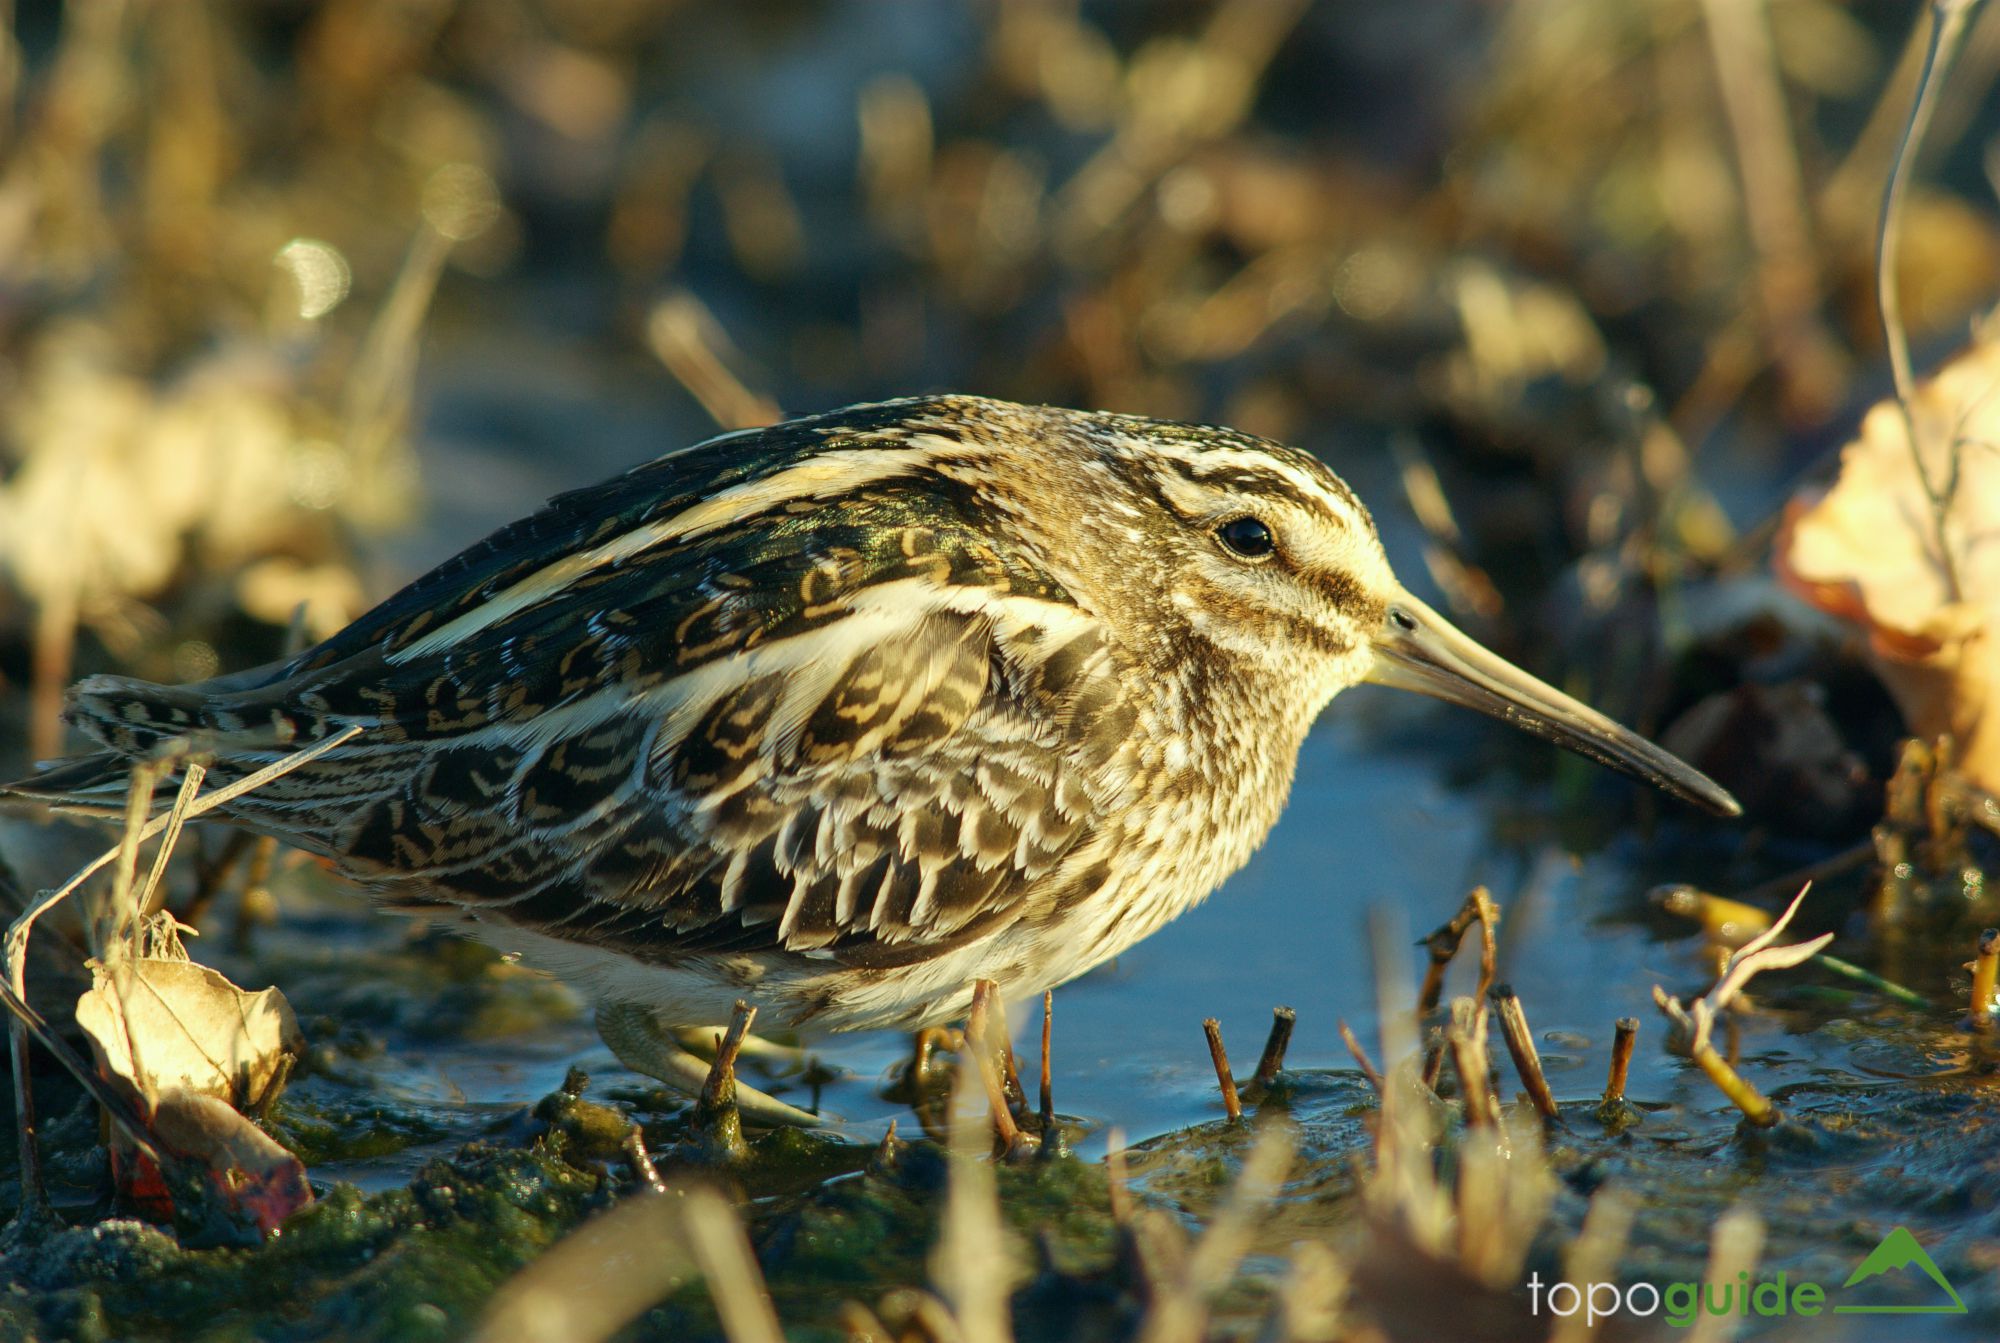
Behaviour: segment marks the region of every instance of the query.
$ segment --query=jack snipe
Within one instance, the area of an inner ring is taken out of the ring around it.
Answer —
[[[396,900],[450,909],[472,933],[569,978],[598,1000],[605,1038],[628,1062],[675,1082],[700,1068],[665,1042],[665,1030],[724,1021],[738,996],[758,1003],[764,1021],[811,1029],[920,1028],[961,1016],[977,977],[1018,998],[1081,975],[1201,900],[1244,862],[1278,818],[1308,726],[1337,691],[1369,680],[1473,706],[1725,816],[1738,810],[1727,792],[1670,755],[1478,647],[1395,581],[1366,509],[1329,469],[1305,453],[1230,431],[957,396],[858,407],[711,440],[562,498],[436,568],[334,637],[283,664],[174,689],[103,675],[75,688],[70,716],[107,750],[56,766],[16,790],[61,802],[99,805],[123,792],[129,760],[184,736],[217,753],[211,777],[238,777],[309,741],[358,723],[360,737],[229,807],[227,819],[330,859],[351,878]]]

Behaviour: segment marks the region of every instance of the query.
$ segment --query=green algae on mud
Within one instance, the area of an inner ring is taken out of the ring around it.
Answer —
[[[473,1146],[449,1160],[429,1162],[408,1187],[366,1197],[350,1185],[336,1186],[257,1250],[184,1250],[166,1233],[136,1221],[116,1220],[71,1228],[0,1257],[0,1272],[12,1285],[0,1303],[6,1330],[20,1337],[189,1340],[201,1343],[326,1338],[377,1340],[455,1337],[498,1285],[608,1198],[603,1175],[571,1166],[548,1148],[507,1149]]]
[[[497,1286],[615,1197],[649,1197],[580,1154],[558,1133],[520,1148],[475,1144],[425,1165],[408,1187],[371,1195],[338,1184],[257,1250],[184,1250],[166,1233],[137,1221],[113,1220],[68,1229],[0,1257],[0,1272],[11,1285],[0,1297],[0,1338],[153,1339],[205,1343],[339,1338],[358,1342],[458,1338],[476,1321]],[[782,1317],[823,1321],[830,1301],[876,1299],[897,1287],[922,1285],[943,1199],[946,1161],[934,1146],[904,1143],[892,1160],[751,1205],[753,1233]],[[1056,1310],[1080,1302],[1116,1303],[1119,1289],[1109,1279],[1115,1242],[1102,1167],[1067,1157],[1002,1167],[999,1177],[1011,1243],[995,1249],[995,1262],[1039,1267],[1026,1309]],[[720,1331],[703,1287],[690,1282],[623,1335],[637,1340],[712,1337]],[[795,1180],[802,1157],[839,1145],[851,1156],[869,1149],[789,1134],[772,1135],[757,1183],[782,1175]]]

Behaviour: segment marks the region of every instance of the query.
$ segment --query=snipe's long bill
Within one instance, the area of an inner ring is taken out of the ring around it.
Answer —
[[[1405,593],[1391,603],[1388,632],[1375,642],[1376,663],[1366,677],[1370,682],[1414,691],[1481,711],[1576,753],[1644,781],[1721,817],[1741,815],[1740,803],[1715,782],[1665,750],[1487,650],[1453,626],[1426,604]]]
[[[360,734],[217,812],[324,858],[357,882],[568,978],[598,1001],[601,1033],[627,1063],[680,1086],[704,1070],[670,1042],[672,1028],[716,1028],[747,997],[764,1025],[812,1031],[937,1025],[962,1017],[977,979],[1018,1000],[1083,974],[1202,900],[1245,862],[1279,817],[1311,722],[1342,689],[1373,679],[1469,704],[1726,816],[1735,801],[1689,766],[1484,650],[1409,595],[1392,573],[1367,509],[1330,468],[1307,453],[1225,429],[943,395],[856,407],[699,443],[567,496],[450,559],[324,642],[282,663],[177,688],[100,675],[74,688],[69,717],[103,747],[15,787],[54,802],[101,807],[122,797],[130,762],[186,740],[208,753],[215,787],[352,726]],[[808,1120],[774,1102],[760,1116]]]

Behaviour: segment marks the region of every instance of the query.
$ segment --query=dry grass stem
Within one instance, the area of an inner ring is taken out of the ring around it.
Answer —
[[[1758,972],[1792,967],[1816,955],[1834,939],[1830,933],[1799,944],[1781,947],[1772,945],[1792,920],[1810,887],[1804,887],[1770,928],[1729,957],[1715,986],[1689,1008],[1656,985],[1653,994],[1656,1005],[1685,1035],[1690,1056],[1751,1123],[1764,1128],[1776,1124],[1781,1116],[1775,1107],[1755,1086],[1741,1076],[1713,1046],[1712,1033],[1715,1023]],[[1731,1058],[1736,1054],[1732,1037]]]
[[[1704,0],[1703,8],[1724,107],[1734,138],[1749,233],[1757,254],[1760,297],[1767,347],[1783,367],[1800,376],[1804,359],[1832,352],[1831,342],[1814,319],[1820,288],[1805,190],[1795,147],[1766,4],[1761,0]],[[1825,392],[1814,389],[1813,402],[1824,399]]]
[[[1961,596],[1956,550],[1948,535],[1948,518],[1956,492],[1962,446],[1952,444],[1944,481],[1933,477],[1911,404],[1916,388],[1896,271],[1901,239],[1902,203],[1926,131],[1971,18],[1984,0],[1931,0],[1929,39],[1915,95],[1883,192],[1877,232],[1877,301],[1897,399],[1901,408],[1917,478],[1931,501],[1933,538],[1949,597],[1956,602]]]
[[[728,1199],[710,1188],[687,1189],[682,1199],[682,1220],[693,1257],[702,1272],[730,1343],[784,1343],[784,1338],[759,1267],[741,1223]]]
[[[496,1292],[474,1337],[477,1343],[537,1343],[554,1338],[571,1343],[603,1343],[699,1271],[706,1281],[730,1343],[774,1343],[782,1338],[753,1257],[730,1205],[718,1194],[699,1188],[664,1197],[648,1192],[626,1199],[572,1232]]]
[[[1228,1196],[1189,1255],[1184,1271],[1168,1279],[1160,1296],[1154,1300],[1138,1335],[1142,1343],[1195,1343],[1205,1335],[1212,1297],[1229,1285],[1252,1242],[1259,1217],[1277,1193],[1292,1165],[1295,1143],[1287,1126],[1265,1125]]]
[[[1703,1299],[1720,1300],[1719,1285],[1736,1283],[1754,1273],[1764,1242],[1764,1225],[1755,1213],[1743,1208],[1733,1208],[1718,1219],[1711,1237],[1709,1258],[1703,1289]],[[1711,1314],[1704,1309],[1687,1335],[1688,1343],[1722,1343],[1734,1337],[1740,1316]]]
[[[1559,1108],[1546,1079],[1521,1002],[1510,985],[1495,985],[1490,999],[1498,1013],[1503,1039],[1518,1073],[1536,1110],[1546,1118],[1559,1118]]]
[[[1338,1021],[1338,1031],[1351,1056],[1379,1098],[1384,1093],[1384,1084],[1382,1075],[1362,1044],[1346,1021]]]
[[[1129,1226],[1133,1216],[1133,1206],[1130,1188],[1125,1134],[1121,1128],[1114,1126],[1107,1131],[1105,1156],[1109,1210],[1115,1223],[1120,1226]]]
[[[1483,1005],[1470,998],[1456,998],[1452,1005],[1452,1018],[1447,1037],[1455,1069],[1459,1077],[1467,1123],[1476,1127],[1493,1126],[1499,1122],[1500,1107],[1492,1088],[1490,1059],[1487,1041],[1487,1014]]]
[[[1581,1284],[1616,1281],[1618,1264],[1625,1250],[1637,1210],[1632,1197],[1614,1186],[1600,1190],[1591,1200],[1578,1236],[1563,1252],[1564,1280]],[[1584,1312],[1575,1312],[1558,1318],[1547,1343],[1587,1343],[1597,1331]]]
[[[1010,1343],[1011,1333],[1007,1304],[1014,1286],[1015,1269],[1001,1212],[993,1167],[982,1157],[989,1148],[986,1125],[967,1102],[962,1072],[949,1103],[949,1179],[939,1239],[930,1259],[931,1277],[955,1321],[963,1343]],[[975,1056],[985,1061],[984,1076],[991,1079],[991,1060],[982,1043],[974,1043]]]
[[[1281,1070],[1296,1023],[1296,1012],[1287,1005],[1273,1008],[1273,1022],[1253,1078],[1253,1084],[1261,1089],[1269,1089]]]
[[[1206,1018],[1202,1024],[1215,1073],[1227,1116],[1232,1122],[1242,1117],[1241,1100],[1229,1064],[1218,1021],[1214,1018]]]
[[[206,777],[206,763],[196,759],[189,759],[182,764],[182,783],[168,817],[168,822],[146,881],[129,908],[135,923],[157,910],[161,897],[160,892],[169,861],[176,848],[189,811]]]

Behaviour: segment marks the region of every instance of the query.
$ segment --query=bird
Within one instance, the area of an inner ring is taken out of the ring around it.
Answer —
[[[465,932],[567,979],[596,1003],[599,1031],[626,1064],[680,1086],[697,1085],[706,1066],[673,1043],[675,1030],[725,1021],[738,999],[805,1037],[858,1029],[920,1030],[963,1017],[976,980],[992,980],[1004,1002],[1039,994],[1102,964],[1202,901],[1245,862],[1280,818],[1307,730],[1338,692],[1371,681],[1474,707],[1723,817],[1739,813],[1733,797],[1690,765],[1483,648],[1396,579],[1368,509],[1331,468],[1309,452],[1229,429],[951,394],[871,403],[716,436],[550,502],[437,566],[323,642],[273,665],[175,687],[98,674],[73,687],[66,716],[100,747],[10,786],[13,792],[68,807],[120,806],[133,762],[197,744],[216,783],[243,778],[307,744],[358,728],[351,739],[219,809],[220,819],[311,853],[391,904],[434,912]],[[818,1118],[745,1086],[753,1118],[805,1124]]]

